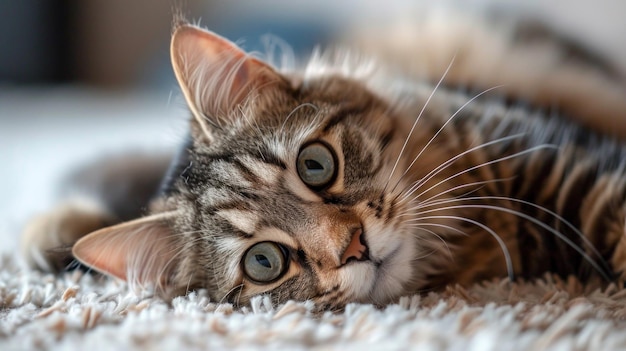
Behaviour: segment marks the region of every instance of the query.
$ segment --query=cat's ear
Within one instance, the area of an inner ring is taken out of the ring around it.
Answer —
[[[141,287],[152,285],[160,287],[168,283],[176,264],[175,260],[177,247],[167,221],[177,214],[174,212],[168,212],[138,219],[98,230],[87,235],[76,242],[72,249],[73,256],[83,264],[98,271],[127,281],[132,284]]]
[[[283,79],[267,64],[250,56],[226,39],[212,33],[191,25],[181,25],[174,31],[171,43],[171,58],[174,71],[191,111],[202,127],[204,132],[211,141],[211,127],[222,126],[232,114],[234,108],[245,101],[249,96],[259,89]]]

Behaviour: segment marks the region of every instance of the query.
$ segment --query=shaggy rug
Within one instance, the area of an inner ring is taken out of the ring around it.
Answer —
[[[552,276],[530,282],[489,281],[467,288],[451,287],[440,293],[405,297],[383,309],[368,305],[348,305],[345,311],[313,315],[311,303],[293,302],[273,307],[264,296],[254,299],[249,307],[239,308],[209,300],[205,292],[199,291],[175,299],[169,304],[151,296],[135,296],[123,283],[77,271],[55,276],[23,268],[15,251],[19,228],[33,213],[46,210],[53,202],[54,185],[71,166],[103,152],[115,152],[132,146],[142,148],[180,143],[188,114],[180,104],[170,103],[169,96],[103,95],[78,90],[42,91],[0,91],[0,137],[1,142],[0,223],[0,350],[185,350],[256,349],[379,350],[609,350],[626,349],[626,291],[621,284],[601,288],[582,285],[574,279],[563,280]]]
[[[170,305],[154,297],[141,297],[129,292],[126,285],[113,280],[76,271],[55,276],[19,268],[13,254],[3,254],[0,260],[0,350],[162,350],[166,349],[199,350],[241,349],[246,350],[277,349],[360,350],[364,349],[397,350],[413,349],[428,350],[609,350],[626,348],[626,290],[615,285],[601,290],[585,287],[573,279],[562,280],[549,276],[533,282],[511,283],[504,281],[486,282],[469,288],[451,287],[441,293],[401,298],[398,302],[381,309],[368,305],[350,305],[342,312],[313,315],[309,303],[291,302],[273,307],[266,296],[255,298],[249,307],[239,308],[210,301],[203,290],[174,299]]]

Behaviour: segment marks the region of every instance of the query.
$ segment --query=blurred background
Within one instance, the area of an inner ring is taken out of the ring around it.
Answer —
[[[181,12],[188,18],[240,44],[247,50],[264,50],[262,36],[271,34],[289,43],[298,56],[305,56],[316,45],[331,41],[337,34],[356,24],[375,28],[402,16],[417,16],[422,9],[435,6],[459,8],[461,12],[496,8],[545,19],[558,29],[571,34],[600,53],[614,58],[621,68],[626,68],[626,10],[626,3],[622,0],[585,1],[581,0],[554,0],[549,2],[536,0],[498,2],[494,0],[436,1],[296,0],[241,0],[237,1],[165,0],[10,0],[0,2],[0,175],[0,252],[14,249],[21,226],[29,217],[50,207],[55,200],[56,184],[72,168],[99,155],[131,150],[172,149],[183,137],[187,114],[169,64],[169,40],[173,12]]]

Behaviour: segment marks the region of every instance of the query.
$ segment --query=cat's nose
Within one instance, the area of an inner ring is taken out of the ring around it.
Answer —
[[[369,260],[369,250],[362,228],[359,228],[352,231],[352,237],[350,242],[348,246],[344,252],[341,258],[341,264],[344,265],[354,260],[359,261]]]

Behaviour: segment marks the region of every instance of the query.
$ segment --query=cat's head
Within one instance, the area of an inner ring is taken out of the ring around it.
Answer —
[[[400,178],[408,160],[399,157],[409,131],[387,103],[373,94],[360,82],[332,74],[309,77],[281,73],[217,35],[189,25],[181,25],[173,33],[171,49],[174,70],[193,116],[190,127],[192,140],[168,192],[156,202],[151,215],[93,233],[75,244],[74,254],[84,263],[106,273],[144,285],[153,283],[170,292],[205,287],[214,300],[246,303],[253,295],[268,293],[276,303],[289,299],[312,300],[325,307],[341,306],[349,302],[385,303],[407,292],[414,285],[415,259],[420,256],[418,243],[407,220],[410,203],[402,195],[411,182]]]

